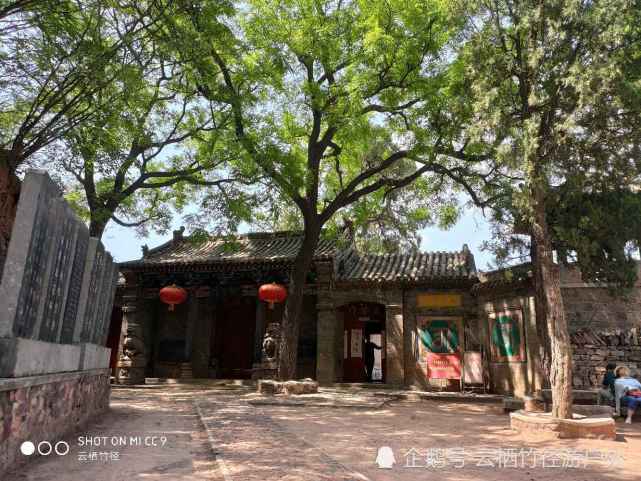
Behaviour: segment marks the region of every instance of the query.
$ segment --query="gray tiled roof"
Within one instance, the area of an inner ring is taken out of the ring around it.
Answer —
[[[333,261],[336,282],[363,282],[368,283],[391,282],[416,282],[439,279],[455,280],[476,279],[476,270],[473,257],[465,244],[460,252],[426,252],[414,251],[407,253],[385,254],[362,254],[352,248],[341,250],[331,241],[321,240],[316,250],[315,259]],[[212,238],[199,242],[194,242],[187,237],[183,239],[181,230],[174,233],[174,239],[154,249],[147,250],[141,259],[120,264],[121,268],[160,268],[167,266],[206,264],[223,264],[285,262],[293,261],[302,243],[302,233],[289,232],[255,233],[237,236],[232,242],[223,238]]]
[[[476,279],[476,271],[473,256],[465,244],[462,250],[457,252],[427,252],[415,251],[408,253],[380,254],[360,254],[352,250],[338,260],[336,268],[337,281],[352,282],[416,282],[439,279]]]
[[[241,263],[290,261],[294,259],[303,241],[302,234],[290,232],[276,232],[274,233],[253,233],[238,236],[233,239],[213,238],[199,242],[174,234],[175,239],[145,253],[142,259],[121,263],[121,267],[161,266],[175,264],[228,263]],[[331,259],[334,255],[336,250],[334,244],[325,240],[320,240],[315,256],[316,259]]]

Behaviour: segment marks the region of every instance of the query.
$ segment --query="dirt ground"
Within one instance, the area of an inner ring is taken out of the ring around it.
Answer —
[[[247,390],[178,385],[113,389],[111,411],[87,430],[67,440],[71,446],[70,455],[42,457],[17,470],[1,481],[105,481],[136,480],[201,481],[377,481],[438,479],[442,481],[474,480],[539,481],[629,481],[641,479],[641,422],[628,426],[617,420],[617,441],[579,440],[547,440],[525,439],[509,429],[509,419],[498,404],[480,404],[437,401],[395,402],[361,402],[349,407],[332,407],[312,402],[281,406],[257,402],[256,395]],[[78,436],[105,436],[122,441],[122,436],[143,440],[142,446],[94,447],[97,453],[119,451],[118,460],[87,460],[78,457],[89,448],[78,445]],[[156,446],[144,446],[144,439],[155,440]],[[160,442],[163,436],[167,438],[163,447]]]
[[[218,479],[219,472],[203,427],[192,401],[199,392],[199,388],[118,388],[112,389],[111,410],[84,430],[64,440],[71,446],[66,456],[40,456],[3,477],[1,481],[121,481],[140,480],[197,481]],[[101,437],[99,446],[89,447],[85,437],[94,438]],[[97,459],[90,459],[90,451],[96,452]],[[163,436],[167,438],[163,446]]]
[[[344,464],[372,481],[413,480],[437,479],[444,481],[474,480],[545,481],[641,480],[641,424],[625,425],[617,420],[617,441],[584,440],[559,440],[555,441],[526,439],[510,430],[508,416],[496,405],[476,405],[423,401],[419,403],[399,403],[377,411],[305,409],[276,408],[272,410],[273,419],[301,439],[315,444],[334,460]],[[379,449],[385,445],[391,448],[396,462],[391,469],[382,469],[375,463]]]

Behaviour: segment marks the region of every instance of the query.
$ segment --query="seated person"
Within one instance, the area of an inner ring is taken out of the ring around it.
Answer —
[[[627,415],[625,423],[630,424],[633,415],[637,407],[641,405],[641,384],[637,379],[630,377],[630,370],[624,366],[620,366],[615,371],[617,378],[615,381],[615,395],[616,409],[617,413],[621,413],[621,406],[627,406]]]
[[[606,371],[602,383],[602,387],[598,393],[598,403],[611,405],[613,404],[615,391],[614,390],[616,376],[614,371],[617,365],[610,363],[606,365]]]

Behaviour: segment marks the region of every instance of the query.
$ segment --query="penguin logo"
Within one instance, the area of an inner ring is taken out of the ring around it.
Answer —
[[[396,462],[394,454],[392,449],[388,446],[383,446],[378,449],[378,453],[376,459],[376,463],[380,469],[392,469]]]

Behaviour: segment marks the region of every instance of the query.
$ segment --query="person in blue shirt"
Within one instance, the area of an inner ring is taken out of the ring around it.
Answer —
[[[635,412],[637,407],[641,406],[641,384],[637,379],[630,377],[630,370],[624,366],[620,366],[615,371],[617,378],[615,381],[615,392],[616,412],[621,414],[621,406],[627,406],[627,416],[625,422],[627,424],[631,424],[632,416]]]

